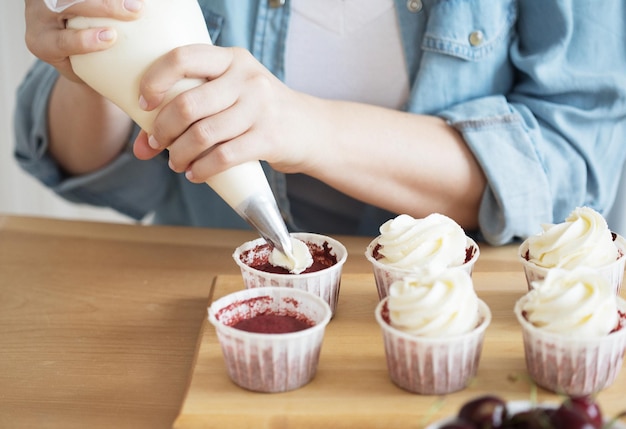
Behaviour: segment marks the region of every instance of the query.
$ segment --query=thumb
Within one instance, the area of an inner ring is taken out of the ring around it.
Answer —
[[[136,157],[141,160],[148,160],[153,158],[160,153],[164,149],[158,149],[156,150],[150,147],[148,140],[149,136],[146,132],[142,130],[138,135],[134,142],[133,148],[133,152]]]

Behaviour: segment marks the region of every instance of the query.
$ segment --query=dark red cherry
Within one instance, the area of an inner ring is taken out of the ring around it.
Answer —
[[[496,396],[487,395],[476,398],[465,403],[459,411],[458,418],[465,422],[471,423],[475,427],[483,429],[492,429],[501,428],[507,417],[506,404],[502,399]]]
[[[443,425],[440,429],[476,429],[476,427],[470,423],[461,421],[460,420],[456,420],[454,421]]]
[[[519,412],[510,417],[505,426],[508,429],[545,429],[553,427],[551,417],[554,410],[539,407],[524,411]]]
[[[552,421],[554,429],[597,429],[602,426],[596,426],[590,419],[587,414],[577,407],[572,405],[572,401],[566,400],[558,407],[552,417]]]
[[[598,404],[592,397],[588,396],[570,398],[571,406],[579,409],[582,413],[586,415],[588,419],[593,425],[597,429],[601,429],[603,425],[603,417],[600,408]],[[566,399],[564,405],[567,401]]]

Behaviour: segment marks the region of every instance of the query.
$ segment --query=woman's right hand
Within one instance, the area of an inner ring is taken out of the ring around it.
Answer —
[[[101,17],[108,17],[121,20],[134,20],[140,15],[144,0],[88,0],[74,5],[59,13],[51,11],[45,4],[43,0],[25,0],[25,18],[26,28],[25,39],[28,49],[38,58],[52,65],[65,77],[76,82],[82,82],[73,72],[69,59],[71,55],[88,53],[107,49],[115,42],[116,36],[115,30],[111,28],[96,28],[81,30],[66,29],[67,20],[76,16]]]

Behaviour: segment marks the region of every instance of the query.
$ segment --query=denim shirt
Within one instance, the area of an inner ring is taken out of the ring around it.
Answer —
[[[577,206],[587,205],[605,214],[615,199],[618,180],[626,155],[626,52],[622,43],[626,38],[626,3],[621,0],[517,0],[395,0],[412,91],[405,111],[440,116],[460,132],[488,179],[479,211],[480,238],[496,246],[539,232],[542,223],[561,222]],[[139,220],[152,212],[157,223],[246,229],[247,225],[206,185],[191,184],[181,175],[168,170],[166,154],[149,161],[139,161],[132,156],[130,138],[126,152],[104,169],[79,177],[66,177],[47,153],[47,102],[57,74],[50,66],[37,61],[19,88],[15,119],[16,143],[15,156],[22,167],[67,200],[109,207]],[[199,0],[214,44],[247,48],[280,79],[284,77],[284,50],[289,20],[289,0]],[[264,166],[282,212],[291,230],[297,228],[289,209],[284,176]],[[395,214],[370,206],[364,211],[358,234],[377,235],[380,224]]]

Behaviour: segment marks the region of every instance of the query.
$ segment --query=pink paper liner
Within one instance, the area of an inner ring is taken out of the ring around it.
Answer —
[[[208,319],[215,328],[230,379],[239,386],[247,390],[270,393],[290,391],[304,386],[314,378],[317,370],[325,329],[331,318],[330,308],[324,300],[306,291],[290,288],[268,287],[266,288],[246,289],[228,295],[213,302],[208,311]],[[268,310],[272,313],[298,314],[315,323],[312,327],[298,332],[279,334],[252,333],[227,326],[230,321],[262,314]],[[259,301],[258,297],[270,297]]]
[[[337,258],[337,263],[330,267],[316,272],[301,274],[286,274],[268,273],[251,267],[241,260],[241,255],[247,251],[255,248],[266,243],[262,238],[247,242],[236,248],[232,256],[234,260],[240,268],[246,289],[273,286],[294,288],[307,291],[320,297],[328,303],[334,316],[337,306],[340,289],[342,270],[348,255],[347,249],[338,241],[328,236],[310,233],[294,233],[290,235],[305,242],[310,242],[321,246],[327,242]]]
[[[539,386],[556,393],[572,396],[584,396],[596,393],[613,384],[621,369],[626,348],[626,320],[622,320],[621,329],[606,336],[597,338],[568,337],[542,330],[526,320],[522,312],[523,305],[528,300],[526,295],[517,301],[514,310],[516,317],[522,328],[527,372]],[[626,301],[621,298],[617,297],[622,319],[626,318]]]
[[[389,297],[385,297],[378,304],[375,311],[375,317],[382,330],[387,365],[389,376],[392,382],[401,388],[410,392],[425,395],[433,395],[446,394],[464,389],[477,373],[481,354],[485,331],[491,321],[491,311],[483,301],[479,299],[480,323],[476,328],[467,334],[445,338],[420,337],[408,334],[393,327],[385,319],[384,315]]]

